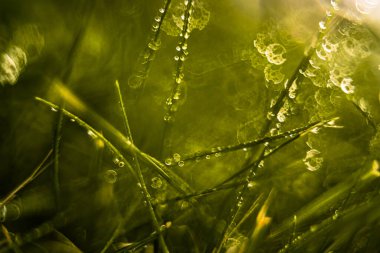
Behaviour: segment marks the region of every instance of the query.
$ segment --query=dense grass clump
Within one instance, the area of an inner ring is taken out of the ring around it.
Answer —
[[[378,252],[380,227],[379,162],[380,82],[380,24],[375,15],[380,9],[380,4],[375,1],[296,1],[292,0],[248,1],[175,0],[149,1],[94,0],[66,1],[37,0],[27,4],[20,0],[0,2],[0,133],[1,139],[0,200],[0,252],[214,252]]]

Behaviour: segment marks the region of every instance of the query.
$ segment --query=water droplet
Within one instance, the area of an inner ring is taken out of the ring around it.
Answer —
[[[156,177],[154,177],[150,180],[152,181],[151,186],[152,188],[156,189],[160,189],[162,187],[163,183],[161,179],[162,178]]]
[[[155,51],[159,50],[159,49],[161,45],[161,41],[160,40],[154,41],[156,40],[152,40],[148,43],[148,47],[152,50]]]
[[[247,185],[248,188],[250,189],[255,188],[253,187],[257,184],[253,181],[249,181]]]
[[[297,86],[297,78],[292,84],[289,89],[289,93],[288,94],[289,98],[294,99],[296,96],[296,91],[298,87]]]
[[[153,19],[157,22],[160,22],[161,21],[161,17],[159,16],[157,16]]]
[[[286,52],[286,50],[282,45],[277,43],[273,43],[273,44],[268,45],[265,51],[265,55],[268,61],[269,62],[276,65],[280,65],[284,63],[286,60],[286,58],[284,56]]]
[[[331,6],[332,6],[335,11],[336,9],[336,11],[340,9],[338,4],[337,0],[331,0]]]
[[[161,8],[159,10],[160,13],[164,13],[165,11],[165,9]]]
[[[113,161],[114,164],[118,164],[120,161],[121,160],[117,157],[115,157],[114,156]]]
[[[173,118],[170,114],[166,114],[164,117],[164,121],[167,122],[173,122],[174,119]]]
[[[354,93],[355,89],[355,86],[352,85],[352,81],[353,81],[351,78],[347,77],[348,78],[343,78],[343,80],[341,82],[340,86],[343,92],[347,94],[351,94]]]
[[[174,154],[173,155],[173,160],[176,164],[177,163],[181,160],[181,158],[180,154],[176,153]]]
[[[167,98],[166,100],[166,104],[167,106],[171,106],[173,103],[172,98]]]
[[[259,33],[256,35],[256,39],[254,41],[254,45],[257,50],[260,54],[265,54],[267,47],[270,43],[270,41],[269,36],[263,33]]]
[[[16,83],[18,79],[21,72],[24,68],[27,63],[27,57],[25,52],[20,48],[15,46],[11,46],[6,53],[3,53],[0,57],[0,84],[10,84],[12,85]]]
[[[340,215],[339,211],[337,210],[336,209],[332,218],[334,220],[338,219]]]
[[[70,119],[71,122],[75,122],[76,120],[73,118]]]
[[[119,167],[124,167],[125,165],[124,161],[120,161],[118,164]]]
[[[191,36],[190,35],[187,31],[184,35],[184,38],[187,39]]]
[[[211,159],[211,156],[210,155],[206,155],[205,158],[206,159]]]
[[[179,60],[179,56],[177,54],[174,58],[175,61],[178,61]]]
[[[171,158],[166,158],[165,160],[165,164],[169,166],[173,164],[173,159]]]
[[[316,134],[318,134],[320,130],[320,127],[315,127],[311,129],[311,133]]]
[[[54,107],[49,108],[51,109],[51,111],[55,112],[59,111]]]
[[[270,129],[270,135],[273,136],[277,135],[279,131],[278,130],[277,128],[274,128]]]
[[[129,87],[133,88],[131,89],[136,89],[141,87],[144,81],[145,77],[140,75],[134,74],[129,77],[128,82]]]
[[[323,163],[323,157],[321,157],[321,152],[315,149],[310,149],[312,150],[307,151],[306,156],[303,160],[306,166],[309,171],[315,171],[321,168]]]
[[[325,21],[320,21],[319,24],[319,28],[322,30],[326,30],[327,26],[326,28],[326,24]]]
[[[310,230],[311,232],[315,232],[318,228],[318,226],[316,225],[312,225],[311,227],[310,225]]]
[[[287,113],[287,111],[283,106],[278,113],[277,116],[277,120],[282,123],[285,122]]]
[[[324,60],[322,61],[326,61],[328,56],[326,52],[327,51],[317,49],[316,51],[315,49],[315,52],[319,59]]]
[[[104,176],[104,180],[108,183],[112,184],[116,183],[118,175],[116,171],[114,170],[107,170],[106,172],[105,170]]]
[[[89,130],[88,129],[87,133],[90,137],[94,139],[98,137],[97,136],[93,131]]]
[[[355,6],[358,12],[362,14],[366,15],[370,14],[373,10],[377,10],[375,8],[379,5],[379,1],[377,0],[356,0],[355,2]]]
[[[183,167],[185,165],[184,161],[179,161],[178,164],[179,167]]]
[[[322,44],[321,45],[323,49],[326,53],[336,52],[338,48],[338,44],[335,44],[330,41],[325,37],[323,40]]]
[[[280,67],[274,67],[274,65],[268,64],[264,69],[264,73],[266,81],[270,82],[271,80],[274,84],[278,84],[282,82],[285,76],[281,71],[282,71],[282,68]]]

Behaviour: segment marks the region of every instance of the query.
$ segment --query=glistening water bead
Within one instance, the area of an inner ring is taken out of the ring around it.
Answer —
[[[161,179],[162,178],[157,177],[153,177],[151,180],[152,184],[151,182],[151,187],[155,189],[160,189],[162,187],[163,183]]]
[[[104,176],[104,180],[108,183],[112,184],[116,183],[118,174],[117,173],[115,170],[107,170],[106,172],[105,170]]]
[[[309,171],[315,171],[321,168],[323,163],[323,157],[321,157],[321,152],[315,149],[310,149],[312,150],[307,151],[306,156],[303,160],[306,166]]]
[[[286,60],[286,58],[284,56],[286,52],[286,50],[282,45],[277,43],[273,43],[273,44],[268,45],[265,50],[265,55],[268,61],[269,62],[276,65],[280,65],[284,63]]]

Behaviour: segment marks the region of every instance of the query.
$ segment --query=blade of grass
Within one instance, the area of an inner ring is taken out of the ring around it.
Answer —
[[[13,250],[16,253],[22,253],[22,252],[18,245],[15,243],[14,242],[11,237],[6,227],[2,224],[1,223],[2,232],[6,239],[6,240],[8,243],[9,248]]]
[[[159,50],[160,40],[160,34],[162,29],[162,25],[166,17],[168,11],[171,4],[171,0],[166,0],[164,4],[164,8],[161,8],[159,12],[160,12],[159,16],[155,17],[155,20],[152,28],[153,32],[149,39],[149,41],[142,53],[139,57],[138,62],[138,68],[134,71],[135,73],[129,78],[128,82],[131,87],[144,87],[145,82],[149,74],[151,66],[151,62],[155,59],[155,53]],[[132,83],[134,82],[139,82],[136,84]]]
[[[176,190],[181,194],[185,194],[190,193],[185,182],[177,176],[175,177],[173,172],[167,169],[163,164],[162,167],[157,164],[152,162],[153,161],[151,157],[140,150],[132,144],[130,140],[126,137],[104,120],[100,119],[104,127],[113,135],[114,139],[118,141],[122,147],[131,154],[135,154],[154,169]],[[118,149],[107,139],[87,123],[81,119],[77,116],[62,108],[64,115],[72,119],[79,125],[87,130],[93,133],[105,143],[105,145],[115,152],[115,154],[121,157],[126,164],[129,164]],[[57,105],[46,100],[38,97],[34,98],[40,102],[54,109],[59,110]]]
[[[178,52],[174,58],[176,62],[176,66],[174,78],[174,82],[172,90],[167,102],[168,109],[164,117],[164,127],[162,137],[161,158],[165,158],[164,157],[166,149],[170,154],[171,150],[171,145],[165,145],[166,138],[170,138],[172,130],[173,125],[172,124],[176,113],[180,105],[180,101],[184,95],[181,90],[181,85],[183,85],[184,69],[184,63],[185,59],[188,55],[187,46],[187,41],[189,37],[191,32],[189,28],[190,26],[190,19],[194,2],[193,0],[187,0],[185,4],[185,9],[183,15],[183,25],[180,32],[178,36],[178,42],[176,48]]]
[[[86,1],[83,7],[83,18],[81,23],[79,29],[75,35],[66,60],[65,68],[62,73],[61,76],[63,82],[68,83],[74,66],[75,60],[77,54],[84,37],[87,27],[97,1],[97,0],[92,1]],[[55,195],[55,204],[58,211],[60,208],[60,179],[59,175],[60,171],[59,164],[59,158],[60,148],[62,136],[62,131],[64,122],[63,119],[63,115],[61,109],[65,107],[65,102],[60,100],[60,105],[58,110],[58,114],[56,120],[56,126],[54,131],[53,142],[54,163],[53,176],[53,187]]]
[[[218,147],[211,148],[210,150],[195,152],[194,154],[184,155],[181,161],[185,161],[194,160],[198,158],[202,158],[209,155],[221,154],[236,151],[242,150],[247,148],[251,148],[261,144],[268,143],[281,139],[291,138],[296,135],[306,134],[308,132],[312,129],[319,127],[321,127],[329,122],[338,119],[334,118],[329,120],[321,121],[314,122],[302,127],[290,130],[280,134],[266,137],[259,139],[238,144]]]
[[[49,167],[52,163],[52,162],[47,163],[44,167],[44,165],[49,158],[52,154],[52,148],[43,159],[41,162],[35,169],[31,174],[29,177],[28,177],[19,185],[13,190],[1,201],[0,205],[0,209],[4,207],[9,201],[13,199],[16,194],[31,182],[36,178]]]
[[[132,166],[137,173],[139,184],[142,190],[144,201],[146,202],[148,210],[152,220],[153,226],[159,237],[160,244],[163,252],[169,252],[165,241],[160,231],[160,225],[155,211],[151,201],[151,196],[147,188],[140,166],[137,155],[133,153],[133,162]],[[130,128],[126,110],[118,81],[116,80],[115,84],[120,106],[122,113],[124,124],[125,126],[126,136],[131,142],[133,145],[133,140]],[[101,252],[101,253],[105,253],[108,248],[111,244],[115,238],[116,234],[115,232]]]

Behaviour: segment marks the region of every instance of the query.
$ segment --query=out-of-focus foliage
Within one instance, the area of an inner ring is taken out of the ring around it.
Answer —
[[[376,14],[380,9],[380,2],[375,0],[307,1],[285,0],[227,0],[223,1],[201,0],[124,1],[120,0],[35,1],[3,0],[0,4],[0,195],[0,219],[2,230],[0,237],[0,252],[365,252],[377,252],[380,247],[378,237],[380,230],[379,167],[380,137],[380,22]]]

